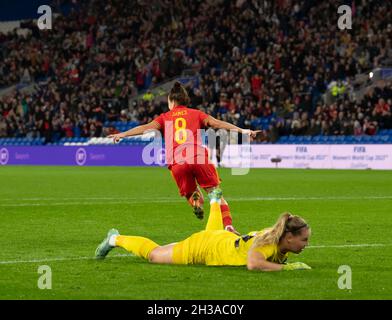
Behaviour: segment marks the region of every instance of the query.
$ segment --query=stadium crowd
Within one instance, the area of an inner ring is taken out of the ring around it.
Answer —
[[[353,29],[341,31],[337,26],[338,15],[335,1],[298,0],[258,1],[175,1],[165,0],[128,2],[119,0],[101,1],[72,1],[73,9],[68,16],[57,15],[53,21],[53,30],[39,31],[31,21],[22,24],[32,32],[26,37],[16,33],[0,34],[0,87],[34,81],[39,83],[39,89],[35,93],[27,94],[15,91],[0,98],[0,137],[45,137],[47,142],[54,142],[63,137],[99,137],[115,131],[113,127],[105,128],[105,122],[149,122],[167,107],[151,99],[136,99],[139,94],[159,83],[180,75],[185,70],[191,70],[199,75],[200,82],[188,85],[193,106],[241,127],[258,128],[257,118],[269,119],[258,142],[276,142],[282,135],[375,135],[380,128],[391,128],[392,84],[387,82],[382,86],[368,90],[361,101],[355,101],[352,94],[355,76],[392,62],[392,25],[386,12],[391,12],[392,4],[387,1],[353,1]],[[324,103],[323,95],[331,89],[334,100],[330,103]],[[334,92],[329,85],[336,80],[343,90]]]

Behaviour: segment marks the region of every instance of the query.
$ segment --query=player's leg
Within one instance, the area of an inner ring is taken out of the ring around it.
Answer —
[[[201,189],[197,186],[195,191],[190,194],[188,193],[186,197],[188,201],[188,202],[193,208],[194,213],[198,219],[203,219],[204,215],[204,211],[203,207],[204,203],[204,198]]]
[[[222,195],[222,191],[218,188],[214,188],[208,195],[210,199],[210,211],[208,221],[205,230],[223,230],[222,216],[221,214],[220,203]]]
[[[186,197],[189,204],[193,207],[193,211],[197,218],[203,219],[204,215],[203,205],[204,201],[203,196],[200,189],[198,189],[196,181],[191,169],[188,164],[177,164],[172,166],[171,171],[173,177],[178,187],[181,196]]]
[[[194,173],[199,184],[208,194],[215,189],[219,187],[220,181],[218,174],[215,167],[211,164],[205,164],[203,165],[193,165]],[[222,196],[220,207],[222,218],[223,225],[225,229],[232,232],[237,233],[232,224],[232,220],[229,205]]]
[[[239,235],[239,234],[233,226],[232,223],[232,219],[229,206],[226,200],[222,197],[221,197],[219,205],[220,207],[221,217],[224,229]],[[209,194],[210,194],[215,191],[213,190],[219,189],[219,187],[215,187],[211,188],[206,188],[205,191]]]
[[[119,234],[118,230],[114,229],[110,229],[106,237],[99,245],[96,249],[95,254],[96,259],[104,259],[106,256],[115,246],[110,243],[110,239],[112,239],[114,235],[115,236],[119,235]]]
[[[137,256],[145,259],[150,261],[150,256],[152,252],[156,249],[160,247],[157,243],[147,238],[138,236],[128,236],[119,235],[112,237],[109,244],[115,247],[120,247]]]
[[[105,258],[109,251],[116,247],[120,247],[137,256],[145,259],[153,263],[164,263],[168,264],[172,263],[173,248],[175,244],[171,244],[163,246],[159,246],[158,244],[151,240],[147,238],[138,236],[124,236],[119,234],[117,230],[113,229],[109,231],[108,235],[96,250],[96,258],[101,259]]]
[[[150,255],[149,256],[149,260],[151,263],[168,264],[173,264],[173,250],[176,243],[166,245],[157,247],[151,251]]]
[[[111,229],[108,233],[106,237],[97,248],[95,255],[97,259],[104,259],[111,250],[116,247],[121,247],[134,254],[145,259],[149,259],[149,256],[152,250],[160,246],[148,238],[136,236],[124,236],[120,235],[116,229]]]
[[[230,212],[230,208],[226,200],[222,197],[221,200],[220,208],[222,213],[222,217],[223,223],[225,227],[225,230],[235,233],[239,234],[235,229],[233,226],[232,221],[232,217]]]

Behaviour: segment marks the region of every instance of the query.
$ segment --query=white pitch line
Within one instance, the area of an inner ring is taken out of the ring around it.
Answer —
[[[20,264],[27,263],[37,263],[54,262],[73,261],[92,260],[96,260],[95,257],[89,256],[91,257],[87,257],[78,257],[62,258],[64,257],[52,258],[37,259],[29,260],[24,260],[4,261],[0,261],[0,265]],[[392,246],[392,242],[388,244],[363,244],[341,245],[328,245],[310,246],[305,249],[313,249],[336,248],[354,248],[377,247],[381,247]],[[129,254],[120,254],[116,255],[113,255],[106,258],[106,259],[126,257],[130,257],[135,255]]]
[[[180,198],[173,199],[167,198],[111,198],[50,198],[12,199],[0,199],[0,201],[41,201],[64,200],[87,200],[83,202],[60,202],[50,203],[52,202],[44,203],[24,203],[0,204],[0,207],[18,207],[39,206],[43,206],[86,205],[96,205],[100,204],[104,205],[129,204],[162,203],[170,203],[183,202],[184,200]],[[259,197],[237,198],[234,197],[227,200],[234,202],[257,201],[307,201],[311,200],[324,201],[334,201],[357,200],[387,200],[392,199],[392,196],[375,196],[353,197],[348,196],[346,197]],[[107,200],[100,202],[88,200]]]
[[[380,196],[372,195],[370,196],[314,196],[304,197],[300,196],[298,197],[294,196],[286,197],[265,197],[261,196],[255,197],[232,197],[229,199],[238,201],[255,200],[265,201],[284,200],[337,200],[347,200],[370,199],[392,199],[392,195],[384,195]],[[127,200],[158,201],[166,200],[169,201],[175,201],[182,198],[178,197],[174,198],[166,197],[155,197],[151,198],[141,197],[79,197],[43,198],[37,197],[39,198],[10,198],[0,199],[0,201],[45,201],[68,200]]]
[[[392,246],[392,244],[349,244],[345,245],[328,245],[310,246],[305,249],[314,249],[331,248],[355,248],[360,247],[358,248],[365,247],[379,247]]]
[[[153,203],[168,203],[181,202],[185,201],[180,199],[178,200],[159,200],[134,201],[136,200],[128,201],[111,201],[99,202],[95,201],[89,202],[70,202],[48,203],[32,203],[10,204],[1,204],[0,207],[33,207],[46,206],[44,207],[51,206],[67,206],[100,205],[110,205],[131,204],[136,205],[140,204]]]
[[[284,201],[307,200],[324,200],[328,201],[332,200],[379,200],[392,199],[392,195],[390,196],[368,196],[360,197],[346,196],[338,197],[334,196],[316,197],[259,197],[237,198],[231,198],[227,200],[231,201]]]
[[[63,257],[53,258],[35,259],[31,260],[1,261],[0,260],[0,265],[13,264],[34,263],[55,262],[71,261],[92,260],[96,260],[96,258],[91,256],[89,257],[77,257],[61,258]],[[120,254],[118,255],[114,255],[107,257],[107,259],[112,258],[117,258],[133,256],[130,254]]]
[[[46,198],[38,197],[36,198],[6,198],[0,199],[0,201],[16,201],[14,200],[21,201],[47,201],[68,200],[124,200],[122,199],[131,200],[136,200],[141,198],[123,197],[65,197],[57,198],[51,197],[53,198]],[[168,199],[166,198],[154,198],[157,199]],[[146,198],[144,199],[148,199],[150,198]]]

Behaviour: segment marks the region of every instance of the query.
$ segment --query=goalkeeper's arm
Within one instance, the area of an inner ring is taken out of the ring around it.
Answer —
[[[267,261],[261,253],[254,250],[251,250],[248,252],[247,265],[248,270],[270,271],[280,271],[283,269],[283,265]]]
[[[280,264],[267,261],[261,253],[253,250],[251,250],[248,254],[247,266],[248,270],[271,271],[278,271],[285,270],[283,271],[303,270],[307,270],[312,268],[304,263],[300,262],[296,262],[287,264]]]

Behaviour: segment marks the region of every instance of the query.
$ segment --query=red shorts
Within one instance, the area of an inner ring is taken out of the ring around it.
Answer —
[[[190,195],[195,191],[197,187],[197,183],[203,188],[217,187],[220,183],[220,179],[216,170],[215,166],[212,164],[189,164],[185,163],[183,164],[174,164],[171,168],[172,175],[177,184],[181,196],[185,196]]]

